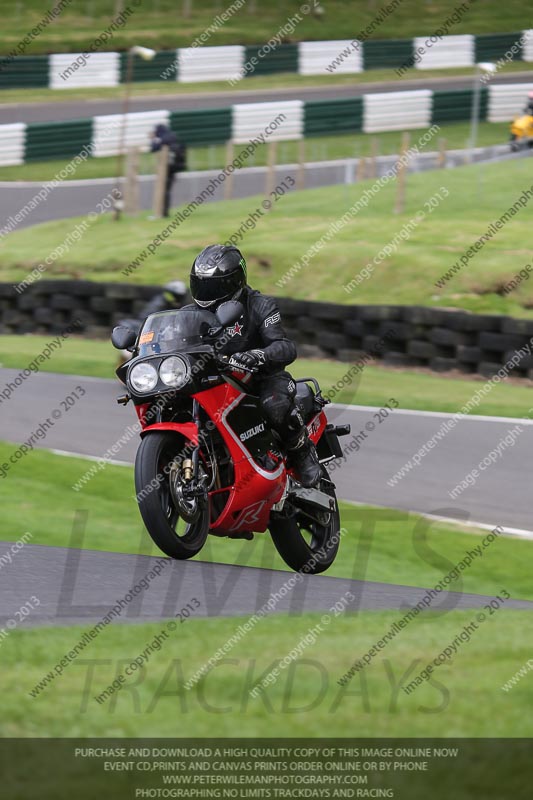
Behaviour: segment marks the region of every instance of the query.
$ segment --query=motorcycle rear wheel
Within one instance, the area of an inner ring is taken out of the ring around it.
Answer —
[[[307,574],[318,574],[328,569],[336,557],[340,539],[340,518],[334,486],[325,467],[322,465],[322,475],[318,488],[335,498],[335,510],[324,515],[324,525],[310,520],[296,507],[287,503],[282,512],[273,514],[270,521],[269,530],[275,546],[278,552],[287,565],[295,571]]]
[[[201,550],[207,538],[209,529],[209,506],[207,497],[198,499],[198,507],[189,511],[189,520],[184,519],[184,515],[176,505],[171,488],[168,466],[185,446],[185,440],[175,434],[162,431],[151,433],[142,440],[136,455],[135,468],[135,485],[139,509],[146,528],[154,542],[166,555],[179,560],[191,558]]]

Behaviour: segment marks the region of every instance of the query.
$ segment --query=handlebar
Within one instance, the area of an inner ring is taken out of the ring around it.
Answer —
[[[237,366],[230,363],[230,356],[218,355],[216,358],[217,367],[218,365],[221,370],[228,371],[236,371],[254,374],[258,372],[258,368],[252,368],[246,367],[242,365]]]

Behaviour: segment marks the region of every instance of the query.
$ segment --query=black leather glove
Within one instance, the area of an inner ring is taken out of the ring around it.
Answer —
[[[250,350],[250,351],[234,353],[229,360],[229,364],[236,369],[243,369],[244,371],[255,372],[257,371],[265,364],[266,358],[264,351],[259,349]]]

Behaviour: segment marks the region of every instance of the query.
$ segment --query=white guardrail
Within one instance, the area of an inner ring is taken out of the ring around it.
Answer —
[[[230,110],[231,123],[228,138],[238,144],[245,144],[254,139],[274,141],[300,140],[305,134],[305,102],[298,100],[290,101],[243,104],[234,104]],[[362,95],[362,121],[361,128],[364,133],[429,128],[434,120],[434,92],[430,90],[410,91]],[[533,82],[527,83],[488,85],[487,119],[491,122],[510,122],[513,117],[522,113],[528,91],[533,91]],[[114,156],[119,152],[123,115],[116,114],[95,117],[87,121],[90,125],[90,132],[86,146],[93,157]],[[125,148],[137,147],[146,152],[149,148],[149,134],[158,123],[169,124],[171,112],[167,109],[128,113],[125,118],[124,138]],[[0,166],[13,166],[25,163],[29,126],[24,123],[0,125]]]
[[[246,48],[241,45],[212,47],[180,48],[175,50],[174,64],[163,69],[152,79],[184,82],[217,81],[234,81],[245,77],[250,71],[246,69]],[[48,87],[57,90],[90,86],[95,87],[117,86],[121,83],[120,54],[113,52],[96,52],[85,57],[79,53],[55,54],[48,56]],[[327,75],[360,73],[365,70],[365,43],[352,39],[303,42],[297,43],[297,73],[303,75]],[[419,70],[474,66],[476,58],[476,37],[472,35],[451,35],[438,38],[433,36],[419,37],[410,40],[413,55],[412,66]],[[516,46],[520,52],[519,58],[526,62],[533,62],[533,28],[516,33]],[[258,49],[259,61],[277,48],[267,45]],[[386,52],[388,45],[387,41],[374,42]]]

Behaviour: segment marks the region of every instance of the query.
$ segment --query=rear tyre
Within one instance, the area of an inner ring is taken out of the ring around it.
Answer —
[[[139,509],[148,533],[159,548],[170,557],[181,560],[190,558],[198,553],[205,543],[209,529],[209,505],[207,496],[198,498],[188,504],[180,505],[176,498],[175,484],[179,484],[180,474],[173,462],[182,453],[185,446],[185,440],[175,434],[162,431],[151,433],[142,440],[136,455],[135,470],[135,484]]]
[[[331,512],[324,512],[320,523],[312,520],[295,505],[286,502],[282,513],[272,513],[269,528],[275,547],[285,563],[295,571],[307,574],[318,574],[328,569],[337,555],[340,537],[340,518],[334,485],[323,465],[321,469],[322,477],[317,488],[335,498],[335,510]]]

